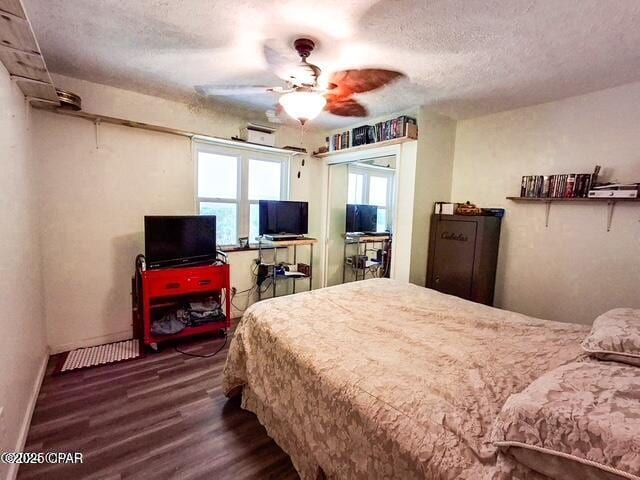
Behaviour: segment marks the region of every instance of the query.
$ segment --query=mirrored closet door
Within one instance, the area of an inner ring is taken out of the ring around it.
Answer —
[[[342,283],[378,277],[388,276],[390,267],[390,250],[394,219],[394,190],[396,170],[396,156],[392,155],[329,166],[329,182],[327,264],[326,285],[330,286]]]

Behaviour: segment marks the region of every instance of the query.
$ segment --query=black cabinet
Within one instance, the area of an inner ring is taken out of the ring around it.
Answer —
[[[493,306],[494,291],[501,221],[500,217],[481,216],[447,215],[433,214],[431,220],[429,251],[427,273],[427,287],[473,301]]]

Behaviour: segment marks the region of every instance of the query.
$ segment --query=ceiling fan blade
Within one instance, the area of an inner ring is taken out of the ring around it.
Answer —
[[[287,54],[282,53],[279,49],[273,46],[276,43],[267,41],[263,46],[263,51],[266,62],[270,71],[280,78],[287,81],[290,85],[311,87],[316,85],[318,76],[320,75],[321,71],[317,66]]]
[[[263,51],[264,57],[270,71],[283,80],[289,81],[295,77],[299,61],[294,57],[289,56],[282,53],[268,43],[263,44]]]
[[[327,98],[327,103],[325,107],[325,110],[335,115],[349,117],[364,117],[368,116],[368,111],[365,106],[364,106],[351,97],[342,97],[334,95],[329,95]]]
[[[204,85],[195,86],[195,89],[198,94],[205,96],[237,96],[261,94],[272,92],[280,93],[285,90],[281,87],[273,87],[258,85],[240,86],[242,85],[223,85],[208,84]]]
[[[362,93],[377,89],[398,79],[406,77],[403,73],[391,70],[370,68],[368,69],[355,69],[336,72],[331,76],[329,83],[329,88],[337,88],[342,91],[354,93]]]

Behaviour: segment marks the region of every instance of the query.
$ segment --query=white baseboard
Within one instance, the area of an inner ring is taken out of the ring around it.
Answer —
[[[79,348],[83,348],[95,346],[130,339],[132,338],[132,331],[129,327],[129,329],[102,336],[92,337],[58,345],[53,345],[49,347],[52,355],[73,350]]]
[[[32,389],[30,400],[25,413],[16,445],[14,451],[19,452],[23,451],[25,446],[32,418],[40,391],[41,386],[43,382],[49,358],[48,352],[45,354],[36,379]],[[11,464],[8,471],[7,480],[14,480],[17,476],[19,464]]]

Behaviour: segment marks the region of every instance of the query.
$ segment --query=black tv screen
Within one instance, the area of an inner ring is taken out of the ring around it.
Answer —
[[[259,235],[266,235],[288,234],[299,235],[308,234],[308,202],[286,201],[277,201],[259,200]]]
[[[200,216],[145,216],[144,220],[145,226],[145,255],[148,268],[152,268],[189,263],[205,262],[216,258],[216,216],[202,215]]]
[[[365,232],[377,232],[377,206],[373,205],[353,204],[346,204],[346,233]]]

